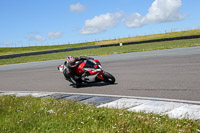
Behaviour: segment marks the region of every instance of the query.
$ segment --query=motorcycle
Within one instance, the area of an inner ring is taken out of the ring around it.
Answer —
[[[66,80],[67,80],[72,83],[73,83],[72,80],[76,79],[77,87],[80,87],[82,83],[91,83],[102,82],[102,81],[109,84],[114,84],[115,82],[115,77],[111,74],[103,70],[101,63],[100,64],[99,60],[88,57],[80,57],[80,60],[76,62],[77,66],[75,69],[75,74],[74,79],[69,75],[69,68],[65,65],[60,65],[57,67],[60,72],[64,72],[63,73],[65,76]],[[85,76],[82,76],[83,75]]]

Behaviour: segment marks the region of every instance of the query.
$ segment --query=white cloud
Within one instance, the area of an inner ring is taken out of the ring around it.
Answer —
[[[37,35],[33,36],[27,36],[25,37],[29,40],[27,41],[38,41],[43,42],[41,41],[46,41],[46,38],[45,38],[40,35]]]
[[[53,33],[55,32],[49,32],[47,36],[48,36],[49,39],[56,39],[61,37],[64,33],[62,31],[58,31],[58,32]]]
[[[13,45],[13,43],[7,42],[0,42],[0,45],[9,46]]]
[[[80,34],[93,34],[105,31],[108,29],[112,28],[118,25],[119,18],[120,19],[123,15],[123,13],[122,12],[118,12],[116,13],[112,13],[102,14],[98,16],[96,16],[92,19],[88,20],[85,21],[85,25],[84,26],[80,32]]]
[[[190,28],[191,30],[195,30],[200,29],[200,26],[195,26]]]
[[[130,15],[126,18],[122,20],[125,22],[125,23],[127,27],[139,27],[143,25],[144,25],[144,18],[138,13],[134,13]]]
[[[32,35],[37,35],[41,33],[37,32],[30,32],[27,34]]]
[[[72,12],[82,12],[86,10],[86,7],[79,3],[71,5],[70,4],[70,9],[68,9]]]
[[[184,19],[185,15],[180,14],[180,9],[182,5],[182,1],[180,0],[155,0],[152,4],[148,11],[148,13],[144,16],[142,16],[138,13],[134,13],[130,15],[124,19],[123,18],[123,22],[127,25],[126,26],[131,28],[140,27],[147,24],[155,24],[165,22],[176,21]]]

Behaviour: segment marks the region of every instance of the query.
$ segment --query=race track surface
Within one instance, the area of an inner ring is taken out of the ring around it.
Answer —
[[[200,47],[194,47],[190,48],[185,48],[166,50],[133,53],[113,55],[104,56],[100,56],[94,57],[100,60],[105,71],[108,71],[116,77],[116,84],[112,85],[108,85],[104,83],[84,84],[82,88],[78,88],[78,89],[71,87],[69,82],[65,80],[62,74],[56,69],[57,65],[62,64],[64,60],[50,61],[34,63],[27,63],[12,65],[0,66],[0,91],[39,91],[79,93],[106,94],[114,95],[135,96],[147,97],[164,98],[185,100],[200,101]]]

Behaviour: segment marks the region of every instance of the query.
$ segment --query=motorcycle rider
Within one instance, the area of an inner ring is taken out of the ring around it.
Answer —
[[[72,86],[76,88],[80,87],[82,83],[93,83],[100,82],[102,81],[106,83],[113,84],[115,83],[115,77],[114,77],[109,73],[104,71],[98,59],[93,59],[95,58],[81,56],[78,58],[76,58],[72,56],[67,56],[65,63],[58,66],[57,65],[57,69],[61,72],[63,72],[65,79],[72,83]]]
[[[74,87],[76,88],[80,86],[80,82],[78,82],[79,79],[86,76],[90,75],[90,73],[86,71],[81,75],[79,76],[75,74],[76,69],[79,65],[81,62],[82,61],[90,59],[94,59],[90,57],[83,57],[77,58],[70,55],[70,57],[69,55],[64,63],[65,67],[65,71],[64,69],[63,73],[66,79],[71,81],[72,82]]]
[[[78,87],[78,83],[75,78],[75,70],[77,66],[76,61],[78,61],[78,59],[72,56],[68,56],[66,59],[66,61],[64,63],[65,68],[63,72],[64,75],[66,79],[70,80],[73,84],[74,87]]]

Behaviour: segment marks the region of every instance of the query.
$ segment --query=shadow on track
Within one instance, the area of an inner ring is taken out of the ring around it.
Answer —
[[[76,88],[78,89],[92,87],[99,87],[111,85],[117,85],[118,83],[111,84],[103,82],[100,82],[96,83],[82,83],[80,87]],[[73,84],[70,84],[70,86],[73,86]]]

